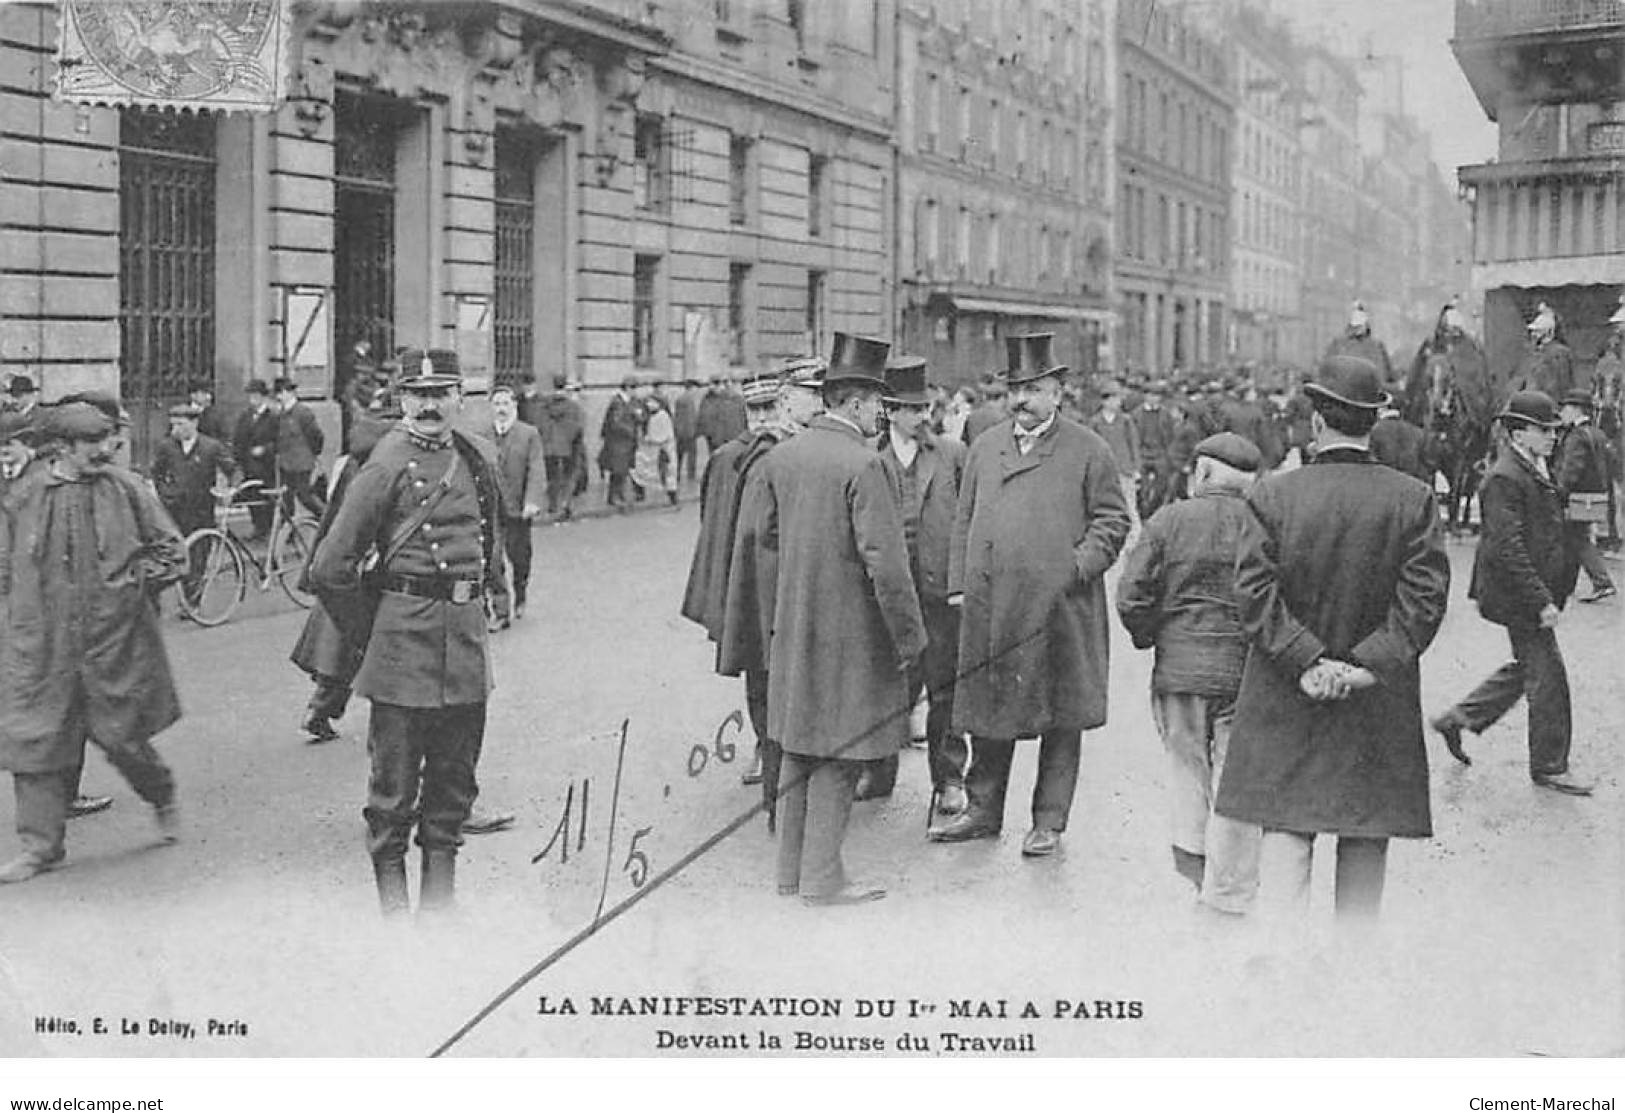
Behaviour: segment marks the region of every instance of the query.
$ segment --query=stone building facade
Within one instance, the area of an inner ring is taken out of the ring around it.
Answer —
[[[1359,133],[1361,82],[1353,62],[1319,44],[1306,46],[1302,66],[1306,98],[1302,131],[1303,242],[1301,303],[1303,320],[1312,356],[1318,356],[1347,325],[1353,300],[1365,296],[1357,280],[1359,273],[1358,211],[1363,169]]]
[[[1236,107],[1231,75],[1222,41],[1176,7],[1149,0],[1119,0],[1116,22],[1120,116],[1117,138],[1117,299],[1120,311],[1119,362],[1129,370],[1164,374],[1215,365],[1225,359],[1232,252],[1232,173]]]
[[[963,0],[901,0],[898,16],[898,232],[895,250],[899,303],[897,334],[903,348],[929,358],[937,382],[970,382],[1005,365],[1005,336],[1030,331],[1055,332],[1057,357],[1085,375],[1111,362],[1111,127],[1114,55],[1111,0],[1056,0],[1003,4]]]

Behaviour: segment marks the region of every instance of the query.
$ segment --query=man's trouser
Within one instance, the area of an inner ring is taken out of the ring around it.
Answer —
[[[1080,766],[1082,730],[1053,730],[1041,735],[1037,775],[1032,798],[1033,829],[1061,832],[1066,830]],[[1015,746],[1015,740],[975,736],[972,740],[966,786],[972,816],[996,828],[1002,827],[1005,798]]]
[[[782,770],[782,751],[778,744],[769,737],[767,728],[768,712],[768,671],[764,670],[745,670],[745,678],[747,713],[761,758],[760,770],[763,801],[768,811],[770,831],[776,823],[777,796]]]
[[[1168,787],[1173,847],[1203,860],[1200,889],[1203,902],[1226,912],[1246,912],[1250,907],[1258,889],[1260,827],[1214,814],[1212,807],[1222,773],[1235,712],[1234,697],[1219,697],[1177,692],[1152,692],[1152,714],[1169,758]]]
[[[1532,777],[1555,775],[1568,771],[1572,731],[1570,691],[1564,661],[1553,629],[1537,627],[1507,628],[1514,659],[1500,667],[1446,714],[1474,733],[1481,733],[1501,718],[1522,696],[1528,699],[1528,729],[1529,767]]]
[[[324,515],[325,503],[321,495],[313,486],[311,481],[312,471],[290,471],[284,468],[280,474],[284,490],[282,500],[284,516],[291,519],[294,515],[296,502],[318,519]]]
[[[503,537],[505,550],[510,567],[509,589],[513,606],[522,607],[526,605],[528,584],[531,572],[533,545],[531,520],[523,517],[510,517],[505,519]],[[509,602],[504,598],[504,607]],[[512,617],[507,613],[502,617]]]
[[[1593,528],[1591,522],[1568,522],[1565,526],[1568,532],[1571,547],[1576,553],[1580,564],[1586,573],[1593,590],[1601,590],[1613,586],[1606,562],[1593,539]]]
[[[1147,467],[1143,473],[1138,491],[1138,510],[1142,521],[1150,518],[1164,503],[1168,495],[1169,478],[1165,470],[1157,468]]]
[[[777,879],[780,892],[798,892],[805,896],[830,896],[842,889],[847,881],[841,854],[855,787],[863,762],[834,758],[824,759],[784,752],[781,775],[785,789],[779,803],[779,844]]]
[[[929,767],[933,790],[938,791],[949,785],[961,786],[965,784],[968,750],[964,736],[951,731],[951,721],[957,676],[959,632],[959,609],[938,601],[921,599],[921,608],[927,634],[927,646],[919,662],[908,674],[908,707],[912,708],[923,690],[928,702],[926,729]],[[894,789],[900,760],[895,756],[868,762],[872,790],[879,795],[888,794]]]
[[[574,458],[568,455],[544,457],[547,480],[547,510],[549,514],[567,518],[571,516],[576,479]]]
[[[349,682],[340,678],[317,673],[311,675],[316,686],[306,706],[310,716],[330,720],[340,718],[344,715],[352,692]]]
[[[1287,918],[1301,917],[1309,902],[1314,834],[1279,830],[1264,830],[1260,856],[1260,902],[1267,912]],[[1334,905],[1338,917],[1374,917],[1380,909],[1385,881],[1388,838],[1337,836]]]
[[[696,478],[697,437],[677,438],[676,447],[678,475],[692,481]]]
[[[403,857],[415,823],[418,844],[425,849],[457,849],[463,842],[461,830],[477,796],[476,768],[481,749],[486,713],[485,702],[434,708],[405,707],[374,701],[372,707],[368,744],[371,767],[368,802],[363,812],[368,828],[368,849],[375,861]]]
[[[24,853],[43,863],[59,861],[65,856],[65,833],[69,805],[76,793],[83,763],[83,746],[90,739],[85,698],[82,690],[74,696],[60,730],[59,741],[78,750],[81,759],[70,767],[48,771],[14,773],[15,813],[16,828]],[[97,741],[108,759],[143,800],[155,807],[165,807],[173,801],[175,790],[173,776],[148,739],[114,748]]]

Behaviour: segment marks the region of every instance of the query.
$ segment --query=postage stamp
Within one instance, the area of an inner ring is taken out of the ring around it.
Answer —
[[[287,0],[62,0],[56,97],[82,103],[136,104],[195,109],[271,111],[283,96],[290,22]]]

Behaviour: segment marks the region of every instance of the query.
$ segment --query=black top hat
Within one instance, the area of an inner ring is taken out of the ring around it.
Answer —
[[[1007,367],[1002,377],[1004,383],[1011,386],[1032,382],[1051,375],[1065,375],[1069,369],[1066,365],[1054,364],[1051,352],[1054,333],[1032,333],[1006,337],[1007,355]]]
[[[825,386],[846,382],[872,385],[885,389],[885,367],[890,348],[890,343],[878,339],[834,332],[830,360],[823,376]]]
[[[1574,406],[1590,411],[1594,405],[1594,400],[1589,392],[1581,389],[1570,389],[1563,397],[1560,404],[1566,406]]]
[[[1317,368],[1313,380],[1304,384],[1304,393],[1328,399],[1357,409],[1376,410],[1392,402],[1391,396],[1382,389],[1380,370],[1370,361],[1357,356],[1340,354],[1327,356]]]
[[[1504,422],[1534,425],[1550,429],[1561,425],[1556,404],[1550,396],[1538,390],[1515,391],[1509,399],[1505,408],[1496,416]]]
[[[909,405],[924,405],[929,403],[926,381],[926,360],[920,356],[904,355],[889,359],[884,368],[885,401]]]
[[[447,350],[431,350],[409,349],[398,354],[401,369],[397,384],[399,390],[437,390],[461,385],[462,380],[457,353]]]
[[[19,374],[12,377],[7,387],[7,393],[14,397],[37,392],[38,388],[31,378],[26,375]]]

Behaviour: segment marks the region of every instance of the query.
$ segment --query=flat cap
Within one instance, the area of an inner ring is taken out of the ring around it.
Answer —
[[[1258,447],[1245,437],[1232,432],[1223,432],[1206,437],[1196,445],[1194,450],[1196,457],[1207,456],[1244,472],[1255,473],[1262,467],[1262,455]]]

